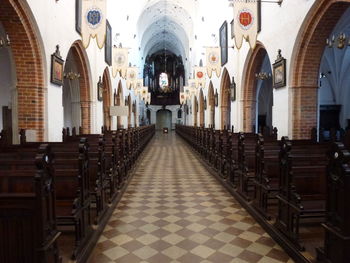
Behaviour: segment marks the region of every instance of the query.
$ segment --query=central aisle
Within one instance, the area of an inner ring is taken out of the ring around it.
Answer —
[[[154,139],[150,142],[136,168],[134,177],[123,197],[113,214],[98,243],[91,256],[90,263],[120,262],[132,263],[137,262],[154,262],[158,263],[177,262],[213,262],[217,263],[236,262],[272,263],[277,262],[293,262],[282,250],[247,213],[201,164],[195,155],[180,138],[173,133],[167,134],[157,133]]]

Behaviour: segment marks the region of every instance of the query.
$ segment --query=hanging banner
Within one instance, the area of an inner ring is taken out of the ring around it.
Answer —
[[[104,47],[106,35],[106,0],[82,0],[82,15],[81,13],[82,21],[81,30],[83,46],[86,48],[89,46],[90,40],[92,38],[96,38],[97,45],[101,49]]]
[[[147,93],[147,96],[145,102],[149,104],[150,106],[151,102],[151,93]]]
[[[195,67],[194,70],[195,70],[195,74],[196,88],[203,87],[201,88],[205,88],[206,82],[206,73],[205,75],[206,68],[204,67]]]
[[[244,38],[249,42],[251,49],[254,49],[256,45],[258,30],[258,0],[234,0],[234,27],[235,43],[237,48],[240,49],[242,45],[243,39]]]
[[[137,89],[136,88],[135,94],[136,96],[140,96],[142,99],[146,99],[148,91],[148,87],[142,87]]]
[[[118,72],[119,72],[121,77],[125,79],[126,77],[127,70],[128,66],[128,48],[119,48],[115,46],[114,45],[113,51],[113,55],[112,68],[113,66],[112,73],[114,78],[116,77]]]
[[[186,97],[185,99],[188,100],[186,99],[191,99],[192,91],[191,93],[192,88],[188,86],[184,86],[184,93]]]
[[[197,83],[196,79],[189,79],[188,81],[188,85],[190,89],[191,93],[193,91],[191,90],[196,90],[197,88]]]
[[[127,75],[126,84],[128,89],[130,90],[132,88],[136,88],[138,73],[138,68],[136,67],[128,67],[127,70]]]
[[[135,88],[134,86],[135,91],[139,89],[142,89],[143,85],[143,79],[137,79],[135,82]]]
[[[185,102],[186,100],[186,96],[187,97],[185,92],[180,92],[180,104],[186,103]]]
[[[212,72],[214,71],[216,72],[216,76],[219,78],[221,74],[221,58],[220,47],[210,47],[206,48],[206,61],[207,73],[210,79],[212,76]]]

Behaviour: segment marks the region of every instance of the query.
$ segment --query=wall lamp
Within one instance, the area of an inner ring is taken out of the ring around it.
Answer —
[[[339,49],[343,49],[346,45],[350,46],[350,37],[347,37],[345,33],[340,33],[337,37],[334,35],[329,39],[328,37],[326,40],[326,44],[329,48],[336,47]]]
[[[266,80],[271,78],[272,77],[271,73],[261,72],[258,73],[257,74],[256,72],[255,77],[261,80]]]
[[[68,73],[64,73],[64,78],[71,80],[74,80],[80,78],[80,74],[79,73],[71,72],[66,72]]]

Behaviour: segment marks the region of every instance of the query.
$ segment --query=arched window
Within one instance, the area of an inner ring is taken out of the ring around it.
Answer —
[[[182,110],[180,109],[179,108],[178,112],[177,116],[178,114],[178,119],[181,119],[182,117]]]

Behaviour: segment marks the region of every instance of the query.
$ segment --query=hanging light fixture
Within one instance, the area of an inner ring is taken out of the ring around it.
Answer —
[[[336,47],[339,49],[342,49],[347,46],[346,45],[350,46],[350,35],[348,38],[345,33],[340,33],[337,37],[334,35],[333,34],[331,38],[327,38],[326,40],[326,44],[329,48]]]
[[[9,37],[9,36],[7,33],[5,37],[0,37],[0,48],[7,47],[9,47],[11,43]]]

